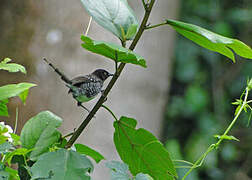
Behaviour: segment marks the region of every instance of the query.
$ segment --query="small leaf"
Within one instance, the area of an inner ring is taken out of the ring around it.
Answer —
[[[144,58],[140,56],[132,51],[126,48],[124,48],[115,44],[102,41],[97,41],[93,40],[86,36],[82,35],[81,38],[81,39],[84,43],[82,45],[83,48],[94,53],[99,54],[103,56],[107,57],[115,61],[120,62],[129,63],[139,65],[143,67],[147,67]],[[117,59],[116,56],[116,52],[117,54]]]
[[[126,39],[131,39],[131,38],[135,36],[133,35],[135,35],[137,31],[138,25],[134,24],[132,24],[129,28],[126,34]]]
[[[239,111],[240,110],[242,105],[240,105],[236,108],[235,113],[235,115],[237,115]]]
[[[17,96],[30,88],[36,86],[36,84],[28,83],[20,83],[18,84],[10,84],[0,87],[0,101],[4,100],[11,97]]]
[[[236,99],[236,101],[231,103],[231,104],[236,105],[242,105],[242,100],[240,99]]]
[[[111,32],[115,35],[120,39],[124,41],[125,40],[132,39],[135,36],[136,30],[134,34],[132,30],[132,26],[138,27],[138,23],[135,15],[133,11],[130,7],[127,2],[127,0],[94,0],[96,1],[90,0],[81,0],[82,3],[89,14],[89,15],[93,17],[96,22],[104,28]],[[125,37],[128,39],[124,39],[123,33],[124,34],[126,34],[129,30],[130,28],[131,34],[130,32],[128,36]]]
[[[55,152],[49,152],[44,154],[40,156],[36,162],[31,168],[32,180],[38,179],[42,179],[46,178],[54,180],[90,180],[90,176],[86,173],[89,173],[93,171],[93,166],[89,159],[85,156],[71,150],[61,149]]]
[[[8,117],[9,116],[8,111],[7,102],[8,104],[8,99],[7,99],[0,101],[0,116],[4,116]]]
[[[149,174],[151,176],[155,179],[164,180],[173,180],[177,175],[177,174],[168,152],[162,144],[158,141],[156,137],[146,130],[141,128],[135,130],[137,122],[135,119],[125,117],[121,117],[119,121],[115,121],[114,124],[115,131],[114,134],[114,142],[117,150],[121,158],[124,162],[128,164],[131,173],[134,175],[141,173]]]
[[[242,57],[252,59],[252,49],[244,43],[236,39],[228,38],[212,32],[210,31],[195,25],[173,20],[167,19],[169,20],[166,20],[167,24],[171,25],[177,32],[196,43],[201,46],[208,49],[219,53],[229,58],[235,63],[235,59],[234,54],[230,49],[231,49],[237,54]]]
[[[74,145],[75,147],[77,152],[81,154],[83,154],[87,156],[89,156],[95,160],[97,162],[95,163],[99,163],[101,160],[105,159],[100,153],[96,151],[85,145],[81,144],[76,144]]]
[[[226,135],[221,135],[223,136],[219,135],[214,135],[215,138],[228,140],[232,140],[239,141],[239,139],[235,138],[237,137]]]
[[[21,145],[20,136],[16,135],[18,134],[10,133],[11,137],[13,140],[12,144],[15,146],[20,145]]]
[[[26,90],[19,94],[19,97],[25,106],[26,103],[26,101],[29,91],[29,89]]]
[[[9,58],[5,58],[4,60],[0,62],[0,70],[6,70],[10,72],[17,72],[19,71],[25,74],[26,74],[26,70],[25,67],[24,67],[21,65],[14,63],[7,63],[11,61],[11,59]]]
[[[62,124],[62,119],[51,112],[49,111],[43,111],[38,114],[27,121],[23,128],[21,132],[21,139],[22,147],[24,147],[30,149],[34,149],[31,154],[30,157],[32,160],[36,160],[38,156],[48,151],[51,146],[60,139],[61,135],[60,134],[56,129],[58,127]]]
[[[110,161],[112,162],[108,162],[104,165],[106,165],[106,167],[111,169],[111,180],[119,180],[117,179],[124,180],[128,180],[130,179],[128,165],[122,162],[116,161]]]

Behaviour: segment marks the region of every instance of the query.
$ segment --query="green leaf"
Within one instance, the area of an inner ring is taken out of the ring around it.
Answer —
[[[15,146],[21,145],[20,136],[16,135],[18,134],[10,133],[11,137],[13,140],[12,144]]]
[[[129,174],[129,170],[128,165],[122,162],[116,161],[110,161],[112,162],[108,162],[105,164],[107,168],[111,169],[110,174],[111,172],[111,180],[119,180],[117,179],[124,180],[129,180],[130,178]]]
[[[11,97],[17,96],[25,91],[26,91],[30,88],[36,86],[36,84],[28,83],[20,83],[18,84],[10,84],[0,87],[0,101],[4,100]]]
[[[26,74],[26,70],[25,67],[24,67],[21,65],[14,63],[7,63],[11,61],[11,59],[9,58],[5,58],[4,60],[0,62],[0,70],[6,70],[10,72],[17,72],[19,71],[25,74]]]
[[[131,39],[129,38],[134,37],[134,35],[135,35],[137,31],[138,25],[132,24],[129,28],[126,34],[126,39]]]
[[[29,91],[28,89],[19,94],[19,97],[25,106],[26,102],[26,101]]]
[[[47,111],[43,111],[38,114],[27,121],[23,128],[21,132],[21,139],[22,147],[24,147],[30,149],[34,149],[31,154],[30,156],[31,160],[36,160],[38,156],[48,151],[51,146],[60,139],[61,135],[60,134],[56,129],[58,127],[62,124],[62,119],[51,112]]]
[[[93,17],[96,22],[104,28],[111,32],[115,35],[120,39],[124,41],[125,40],[132,39],[135,35],[135,33],[129,33],[131,34],[125,37],[124,38],[124,34],[126,34],[133,25],[137,27],[138,23],[135,15],[133,11],[130,7],[127,2],[127,0],[94,0],[96,1],[90,0],[81,0],[81,1],[89,15]]]
[[[81,144],[77,144],[73,145],[75,146],[77,152],[80,152],[78,153],[83,154],[92,158],[97,162],[95,163],[99,163],[101,160],[105,159],[100,153],[96,151],[85,145]]]
[[[114,124],[115,131],[114,136],[114,142],[117,150],[122,160],[129,165],[129,168],[132,174],[135,175],[142,172],[151,176],[155,179],[163,180],[173,180],[177,175],[177,174],[168,152],[162,144],[158,141],[156,137],[146,130],[141,128],[135,130],[137,122],[135,119],[125,117],[121,117],[119,121],[115,121]]]
[[[215,138],[228,140],[232,140],[239,141],[239,139],[235,138],[237,137],[226,135],[214,135]]]
[[[103,56],[107,57],[115,61],[120,62],[129,63],[139,65],[143,67],[147,67],[144,58],[130,50],[121,46],[115,44],[102,41],[97,41],[93,40],[86,36],[82,35],[81,38],[81,39],[84,43],[82,45],[83,48],[94,53],[99,54]],[[117,57],[116,59],[116,55],[117,53]]]
[[[9,176],[9,180],[20,180],[18,173],[18,171],[9,167],[7,167],[6,166],[5,171],[9,173],[10,177]]]
[[[252,49],[244,43],[236,39],[228,38],[212,32],[210,31],[195,25],[181,22],[180,21],[172,20],[168,19],[169,20],[166,20],[167,24],[171,25],[177,32],[196,43],[201,46],[208,49],[219,53],[229,58],[235,62],[234,52],[233,54],[232,50],[237,54],[242,57],[252,59]]]
[[[0,116],[4,116],[8,117],[9,116],[8,111],[7,102],[8,104],[8,99],[7,99],[0,101]]]
[[[153,178],[147,174],[140,173],[136,175],[135,180],[153,180]]]
[[[13,157],[13,156],[18,155],[26,156],[31,150],[29,150],[25,148],[21,148],[17,149],[9,153],[8,152],[5,158],[5,162],[7,162],[9,166],[11,165],[11,161]]]
[[[90,180],[90,176],[86,173],[89,173],[93,171],[93,166],[89,159],[83,155],[71,150],[61,149],[55,152],[49,152],[44,154],[39,157],[37,161],[31,168],[32,180],[33,180],[41,178],[48,178],[52,180]]]

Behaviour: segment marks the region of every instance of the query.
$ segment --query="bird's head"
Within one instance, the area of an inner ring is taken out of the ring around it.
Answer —
[[[109,76],[113,76],[114,75],[110,73],[103,69],[98,69],[96,70],[92,73],[92,74],[96,76],[102,80],[105,81]]]

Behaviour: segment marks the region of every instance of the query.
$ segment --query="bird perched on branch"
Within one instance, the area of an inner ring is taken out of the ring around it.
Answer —
[[[103,69],[98,69],[93,72],[90,74],[82,76],[79,76],[71,80],[69,79],[52,64],[45,58],[42,59],[50,66],[54,69],[54,70],[61,78],[66,84],[66,85],[69,89],[68,93],[72,93],[73,98],[77,100],[77,106],[81,106],[89,112],[89,111],[86,107],[81,104],[84,102],[86,102],[91,100],[96,97],[99,93],[103,91],[102,89],[104,81],[109,77],[114,75],[110,73]]]

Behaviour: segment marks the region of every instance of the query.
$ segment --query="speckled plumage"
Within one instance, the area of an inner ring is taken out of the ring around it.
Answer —
[[[77,77],[71,80],[72,84],[67,86],[70,88],[69,93],[72,93],[73,97],[79,102],[86,102],[96,97],[102,90],[103,84],[106,79],[110,76],[113,75],[102,69],[98,69],[91,74]]]

